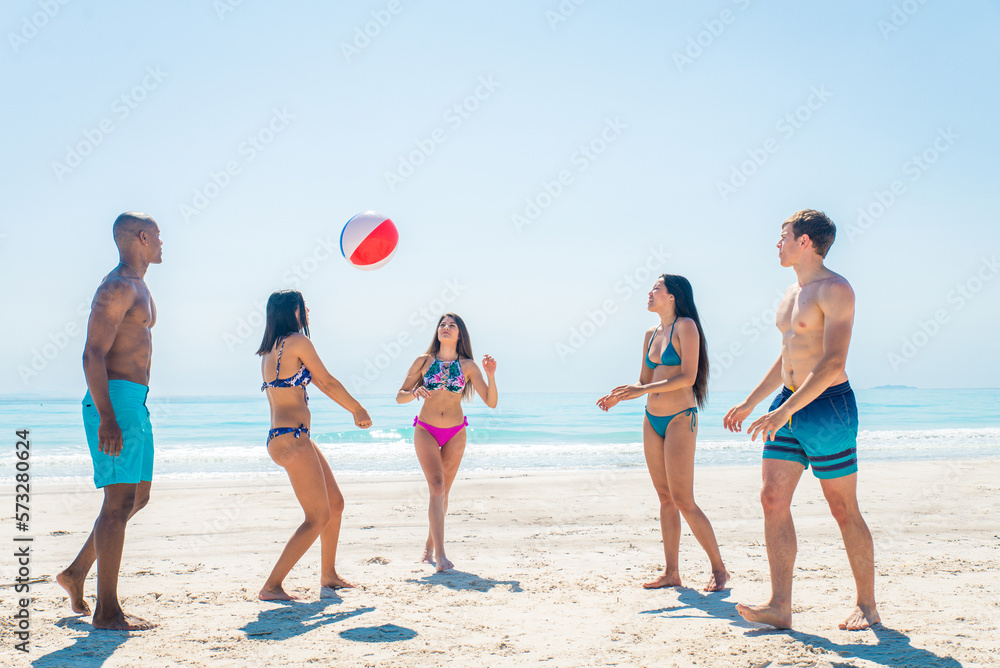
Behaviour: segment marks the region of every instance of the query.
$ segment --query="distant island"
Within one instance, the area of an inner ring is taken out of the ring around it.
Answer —
[[[869,388],[875,390],[886,390],[915,389],[919,389],[913,386],[897,385],[881,385],[875,387]]]

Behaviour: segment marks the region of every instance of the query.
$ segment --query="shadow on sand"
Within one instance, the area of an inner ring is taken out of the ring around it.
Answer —
[[[961,668],[961,663],[954,658],[941,656],[924,649],[913,647],[909,637],[898,631],[886,627],[882,624],[877,624],[868,631],[850,633],[873,633],[878,640],[878,644],[856,643],[838,643],[824,637],[793,630],[763,629],[758,628],[746,634],[751,637],[782,634],[801,642],[804,646],[817,648],[838,654],[841,658],[857,658],[893,668],[909,668],[917,666],[932,666],[936,668]]]
[[[313,602],[280,602],[278,607],[259,611],[257,619],[248,623],[241,628],[249,638],[261,637],[270,640],[284,640],[301,635],[324,625],[335,623],[363,614],[374,611],[375,607],[362,607],[351,610],[330,613],[325,611],[329,606],[341,604],[342,598],[328,598]]]
[[[390,624],[386,624],[378,627],[359,627],[342,631],[339,635],[345,639],[357,642],[374,643],[383,643],[405,641],[413,638],[418,635],[415,631],[411,629]]]
[[[731,592],[727,589],[717,592],[704,592],[686,587],[677,587],[673,590],[678,591],[677,605],[659,609],[643,611],[639,614],[660,614],[688,610],[699,610],[712,617],[730,621],[733,625],[748,629],[754,629],[758,627],[747,622],[736,612],[734,604],[728,600]],[[704,618],[704,614],[668,614],[672,618]]]
[[[483,592],[488,591],[494,587],[504,586],[509,587],[512,592],[518,593],[523,591],[518,581],[510,580],[504,581],[481,577],[473,574],[452,569],[447,571],[437,572],[419,579],[406,580],[411,583],[440,585],[456,591],[478,591]]]
[[[793,630],[775,629],[746,621],[736,612],[734,604],[728,600],[730,591],[707,593],[688,588],[676,588],[678,592],[678,605],[652,610],[645,610],[639,614],[662,614],[666,617],[704,617],[696,614],[672,614],[677,611],[700,610],[715,618],[727,620],[734,626],[747,629],[747,637],[757,637],[769,635],[784,635],[801,643],[806,647],[819,649],[834,653],[843,658],[856,658],[893,668],[911,668],[917,666],[932,666],[936,668],[961,668],[961,663],[952,657],[940,656],[928,650],[913,647],[909,637],[900,632],[878,624],[868,631],[854,632],[838,631],[838,633],[873,633],[878,640],[877,644],[861,643],[837,643],[825,637]]]
[[[30,664],[36,668],[63,668],[70,666],[77,668],[100,668],[122,644],[124,644],[133,633],[155,633],[155,630],[140,632],[97,630],[83,617],[74,616],[61,619],[54,624],[86,635],[74,638],[73,644],[37,658]]]

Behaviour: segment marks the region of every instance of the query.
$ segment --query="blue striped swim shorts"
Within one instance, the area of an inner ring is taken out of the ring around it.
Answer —
[[[808,405],[794,413],[789,423],[785,424],[770,440],[764,443],[763,458],[800,462],[806,468],[812,465],[814,475],[821,479],[831,479],[847,476],[857,472],[857,455],[858,411],[854,393],[848,381],[828,388]],[[783,387],[770,406],[769,412],[775,410],[792,396],[792,389]]]

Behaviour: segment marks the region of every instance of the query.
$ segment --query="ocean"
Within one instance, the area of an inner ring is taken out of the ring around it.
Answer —
[[[478,400],[465,406],[470,424],[462,472],[517,472],[549,470],[644,468],[641,431],[644,399],[626,402],[605,413],[595,406],[596,394],[502,394],[497,410],[488,409]],[[1000,458],[1000,389],[856,389],[860,412],[859,459],[863,462]],[[156,441],[156,480],[270,477],[285,475],[267,456],[268,404],[263,395],[244,397],[158,397],[152,392],[148,402]],[[312,435],[337,474],[372,476],[421,473],[412,448],[412,422],[418,404],[397,405],[391,396],[358,396],[374,420],[370,430],[355,429],[349,414],[315,390],[309,407],[313,410]],[[32,478],[90,480],[93,473],[83,432],[80,399],[0,399],[0,422],[7,430],[8,447],[0,449],[0,477],[10,480],[14,474],[15,429],[30,429]],[[741,392],[714,392],[700,415],[696,467],[758,464],[761,444],[723,429],[720,421],[727,410],[746,396]],[[751,419],[763,413],[769,402],[762,402]]]

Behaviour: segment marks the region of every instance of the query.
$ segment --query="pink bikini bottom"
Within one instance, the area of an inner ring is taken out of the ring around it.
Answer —
[[[421,421],[415,416],[413,424],[414,427],[418,425],[422,427],[435,438],[440,449],[446,444],[460,431],[468,425],[468,420],[466,416],[462,423],[456,426],[446,428],[433,426]]]

